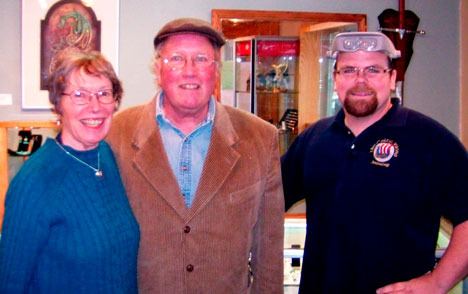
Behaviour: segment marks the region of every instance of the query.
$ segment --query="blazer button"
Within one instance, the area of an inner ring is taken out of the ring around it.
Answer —
[[[184,233],[189,233],[191,230],[190,226],[185,226],[184,229]]]
[[[194,266],[191,264],[190,264],[186,266],[186,270],[189,272],[192,272],[194,270]]]

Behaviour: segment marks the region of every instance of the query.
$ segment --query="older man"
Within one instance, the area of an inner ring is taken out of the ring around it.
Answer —
[[[284,202],[282,190],[277,132],[273,126],[250,114],[218,103],[212,95],[219,76],[220,48],[225,42],[223,36],[204,21],[196,19],[178,19],[168,23],[159,31],[154,39],[155,52],[154,71],[161,90],[148,104],[128,109],[116,117],[109,138],[117,159],[132,207],[141,229],[141,239],[138,264],[139,291],[143,293],[282,293],[283,269],[283,222]]]
[[[396,71],[391,68],[391,59],[399,57],[399,53],[385,34],[361,32],[338,34],[334,40],[331,53],[336,59],[334,76],[335,88],[343,108],[335,117],[320,120],[300,135],[282,159],[282,173],[287,208],[300,199],[306,198],[307,216],[307,231],[300,293],[437,293],[445,293],[468,273],[468,203],[467,199],[468,167],[467,153],[457,138],[435,121],[417,112],[399,106],[397,101],[392,101],[391,94],[395,87]],[[435,249],[441,215],[452,221],[454,228],[450,244],[443,258],[435,268]]]

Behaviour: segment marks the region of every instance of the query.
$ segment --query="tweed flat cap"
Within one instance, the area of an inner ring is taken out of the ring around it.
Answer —
[[[371,52],[381,52],[387,55],[389,58],[394,59],[401,57],[401,52],[395,49],[394,45],[390,39],[384,34],[379,32],[346,32],[337,34],[332,44],[331,49],[328,53],[328,56],[334,58],[341,52],[354,52],[360,50]]]
[[[170,36],[178,34],[189,33],[200,34],[210,39],[216,46],[220,47],[225,44],[225,40],[223,34],[213,28],[210,23],[203,20],[192,18],[179,18],[171,21],[165,24],[159,31],[156,35],[154,39],[154,45],[155,47],[161,43],[164,39]]]

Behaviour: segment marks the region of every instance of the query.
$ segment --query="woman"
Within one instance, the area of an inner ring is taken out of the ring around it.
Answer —
[[[114,158],[109,146],[103,140],[109,130],[113,114],[118,107],[123,93],[121,84],[109,62],[98,52],[80,53],[76,52],[62,56],[50,77],[49,99],[60,119],[62,128],[56,139],[49,139],[24,165],[12,181],[6,196],[5,215],[0,246],[0,293],[67,293],[136,293],[136,262],[139,239],[139,229],[128,202]]]

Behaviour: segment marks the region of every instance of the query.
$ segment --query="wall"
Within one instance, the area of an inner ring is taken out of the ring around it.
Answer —
[[[209,21],[211,17],[210,13],[212,8],[225,9],[292,10],[305,11],[364,13],[368,15],[368,30],[374,30],[378,28],[377,16],[386,8],[398,9],[398,0],[327,0],[291,0],[287,1],[265,0],[248,1],[244,0],[178,0],[166,1],[144,0],[135,1],[121,0],[119,55],[120,76],[124,84],[126,93],[122,107],[138,104],[148,100],[154,93],[154,82],[149,68],[152,52],[152,39],[155,33],[164,23],[173,18],[186,16],[202,18]],[[432,116],[458,135],[460,125],[459,46],[460,42],[459,31],[459,0],[407,0],[406,9],[413,10],[421,19],[419,28],[428,31],[425,37],[416,37],[414,48],[415,53],[406,76],[405,91],[405,105]],[[3,40],[0,44],[0,93],[13,93],[13,106],[0,106],[0,120],[35,119],[51,118],[49,111],[21,111],[21,46],[20,42],[21,30],[21,0],[0,0],[0,34]]]
[[[460,70],[461,76],[460,82],[461,87],[460,96],[461,97],[460,104],[460,117],[461,139],[467,149],[468,147],[468,0],[462,0],[460,4],[461,8],[460,20],[461,22],[460,26],[461,30],[460,33],[461,45],[460,49],[461,61],[461,66]]]

